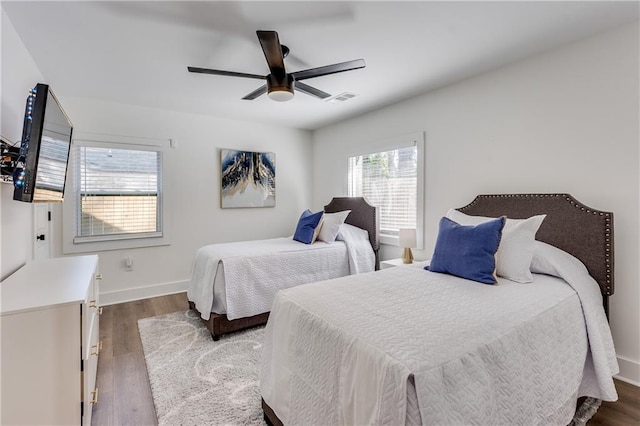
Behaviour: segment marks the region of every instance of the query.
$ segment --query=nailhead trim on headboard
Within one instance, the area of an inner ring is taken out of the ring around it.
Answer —
[[[611,213],[594,210],[587,207],[581,204],[568,195],[565,199],[570,202],[574,207],[579,208],[586,213],[591,213],[595,215],[605,216],[605,252],[606,274],[606,287],[608,291],[607,294],[612,294],[611,279],[611,236]]]

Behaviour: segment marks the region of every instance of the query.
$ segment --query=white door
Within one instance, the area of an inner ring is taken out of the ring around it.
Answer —
[[[34,221],[34,260],[50,259],[51,253],[50,248],[51,244],[50,215],[48,203],[33,203]]]

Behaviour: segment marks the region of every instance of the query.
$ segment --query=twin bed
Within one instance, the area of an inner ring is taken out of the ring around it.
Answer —
[[[214,340],[225,334],[266,323],[276,291],[299,285],[379,269],[379,230],[377,209],[360,197],[337,197],[324,207],[324,213],[350,212],[343,223],[354,228],[343,229],[338,241],[330,243],[319,241],[312,244],[304,244],[289,238],[284,238],[208,245],[199,249],[196,255],[188,295],[190,308],[196,310],[209,330]]]
[[[613,294],[613,213],[588,208],[566,194],[482,195],[457,211],[466,215],[523,219],[546,214],[534,240],[530,241],[532,282],[524,283],[498,278],[496,285],[488,285],[450,275],[424,270],[423,263],[318,282],[277,292],[265,332],[260,384],[265,418],[270,424],[569,424],[574,414],[578,397],[612,401],[618,399],[612,377],[619,370],[606,317],[608,295]]]

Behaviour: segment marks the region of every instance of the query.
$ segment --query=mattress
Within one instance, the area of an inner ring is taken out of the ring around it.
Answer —
[[[229,320],[257,315],[269,311],[277,291],[299,285],[343,276],[364,271],[373,271],[375,264],[375,256],[366,235],[362,235],[333,243],[317,242],[309,245],[294,241],[290,237],[251,241],[215,244],[202,247],[197,251],[188,292],[188,299],[193,302],[204,320],[209,319],[211,312],[226,314]]]
[[[595,283],[570,285],[566,279],[536,273],[534,283],[521,284],[501,279],[493,286],[426,271],[417,265],[348,277],[286,290],[277,294],[265,333],[260,388],[264,399],[285,424],[565,424],[570,421],[577,396],[590,396],[611,401],[617,398],[611,376],[617,372],[615,353],[603,312],[596,312],[599,292]],[[568,271],[569,282],[584,278]]]

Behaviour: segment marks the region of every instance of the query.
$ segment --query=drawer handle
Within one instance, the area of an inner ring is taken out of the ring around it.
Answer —
[[[95,388],[95,390],[91,392],[92,398],[90,402],[92,404],[97,404],[98,402],[98,395],[99,389],[97,388]]]
[[[103,307],[99,307],[98,310],[98,314],[101,315],[102,315],[103,311]]]
[[[102,350],[103,346],[103,344],[101,340],[98,344],[92,346],[92,348],[95,348],[95,352],[93,351],[92,350],[91,355],[93,355],[98,356]]]
[[[93,300],[89,301],[89,307],[92,308],[97,308],[96,300]]]
[[[102,274],[96,274],[95,277],[96,280],[102,280]]]

